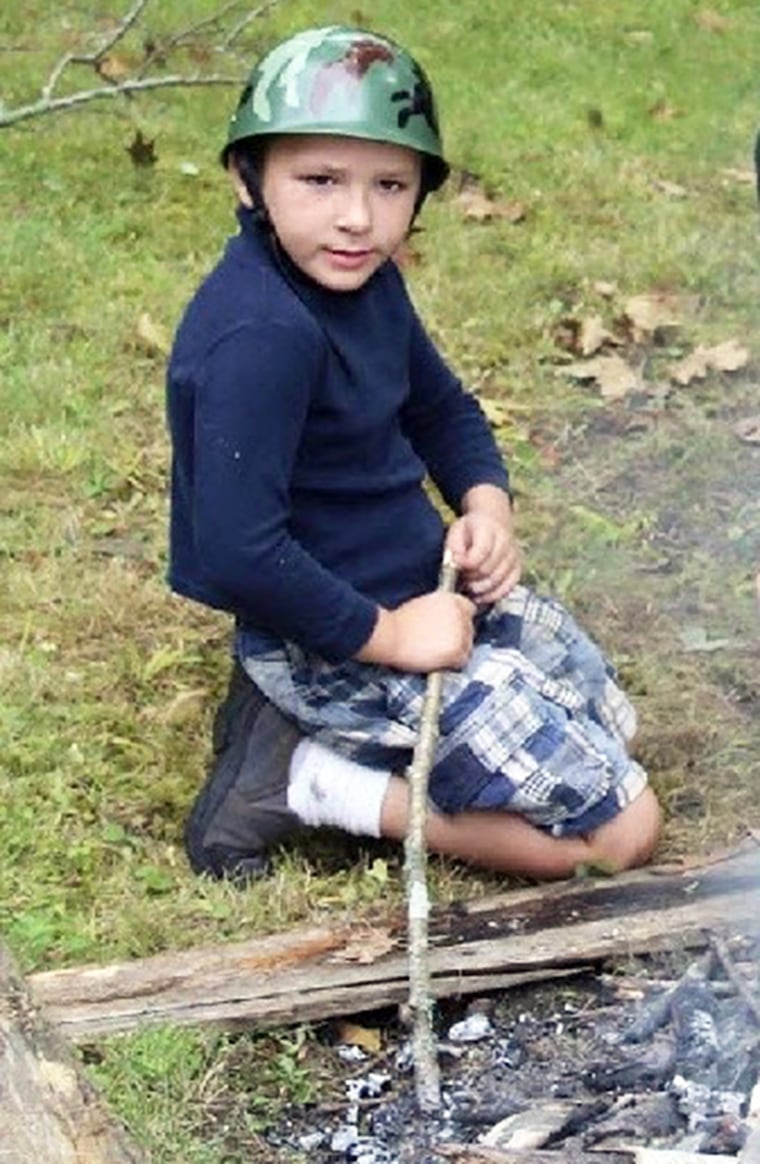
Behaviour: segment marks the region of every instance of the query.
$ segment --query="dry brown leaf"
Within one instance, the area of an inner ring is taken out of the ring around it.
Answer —
[[[701,344],[682,360],[673,365],[669,371],[670,378],[673,382],[686,386],[695,380],[704,379],[710,370],[725,372],[734,372],[747,365],[749,358],[748,350],[734,338],[709,348]]]
[[[699,346],[669,369],[670,380],[685,387],[696,379],[704,379],[707,375],[709,368],[709,362],[707,358],[707,351],[703,346]]]
[[[168,355],[170,348],[170,340],[166,331],[161,325],[156,323],[147,312],[142,312],[137,321],[135,331],[135,339],[139,347],[149,355],[159,355],[164,356]]]
[[[677,117],[681,116],[681,111],[675,106],[670,103],[664,96],[654,103],[649,109],[649,113],[653,120],[661,122],[670,121]]]
[[[753,416],[743,418],[735,423],[733,431],[743,442],[760,445],[760,414]]]
[[[736,371],[746,366],[749,360],[749,352],[737,339],[729,339],[707,350],[711,365],[715,370],[729,372]]]
[[[730,22],[724,16],[713,9],[708,8],[695,13],[694,18],[695,23],[703,30],[714,33],[724,33],[730,26]]]
[[[581,320],[578,338],[578,347],[580,354],[586,357],[595,354],[607,342],[612,338],[610,334],[604,326],[601,316],[593,315]]]
[[[583,362],[565,366],[560,370],[562,374],[568,375],[577,380],[586,381],[595,380],[598,384],[603,398],[610,400],[623,398],[639,386],[639,377],[632,367],[619,355],[607,355]]]
[[[365,965],[371,964],[395,948],[396,942],[386,930],[376,929],[358,933],[353,937],[339,950],[328,959],[333,962],[354,962]]]
[[[601,296],[608,299],[613,297],[617,292],[617,284],[611,281],[599,280],[594,282],[593,287],[594,291]]]
[[[127,79],[130,75],[132,71],[132,66],[129,60],[114,53],[110,53],[102,57],[97,64],[97,72],[105,79],[117,84]]]
[[[346,1020],[340,1020],[336,1025],[336,1041],[341,1044],[358,1047],[372,1054],[378,1054],[382,1048],[381,1033],[379,1029],[366,1028]]]
[[[526,214],[525,206],[521,202],[496,199],[490,196],[478,179],[465,173],[462,177],[459,191],[454,200],[465,218],[473,221],[484,222],[496,219],[502,219],[514,223],[522,221]]]
[[[624,316],[632,331],[632,337],[636,343],[650,339],[660,331],[679,326],[679,311],[680,305],[677,296],[664,292],[652,292],[631,297],[627,302],[624,309]]]

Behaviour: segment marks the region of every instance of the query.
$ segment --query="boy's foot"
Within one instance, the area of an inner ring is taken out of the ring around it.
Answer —
[[[186,823],[184,837],[189,860],[194,871],[244,884],[267,873],[270,867],[269,850],[300,825],[298,819],[288,808],[287,795],[290,762],[294,749],[302,738],[300,731],[273,706],[253,684],[239,663],[235,660],[226,697],[216,713],[213,731],[213,758],[207,779],[192,808]]]

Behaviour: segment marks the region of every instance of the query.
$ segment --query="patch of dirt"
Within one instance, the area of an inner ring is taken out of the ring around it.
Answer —
[[[737,419],[757,412],[757,382],[748,375],[693,386],[656,407],[634,400],[606,403],[549,436],[558,454],[552,475],[525,499],[527,524],[538,529],[527,553],[538,586],[559,594],[609,652],[638,708],[640,724],[636,755],[647,768],[668,814],[662,855],[686,851],[705,852],[712,846],[738,840],[748,824],[760,825],[756,788],[760,770],[760,700],[757,664],[760,636],[760,446],[741,439],[736,430]]]

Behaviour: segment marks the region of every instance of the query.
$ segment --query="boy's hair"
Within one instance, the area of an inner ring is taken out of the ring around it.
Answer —
[[[227,140],[220,157],[224,165],[232,158],[255,203],[260,203],[259,185],[267,141],[276,136],[293,134],[346,136],[405,146],[418,152],[422,159],[422,178],[418,210],[427,195],[444,182],[450,169],[444,158],[434,95],[426,74],[410,54],[389,39],[361,29],[331,26],[303,31],[277,45],[255,65],[230,122]]]

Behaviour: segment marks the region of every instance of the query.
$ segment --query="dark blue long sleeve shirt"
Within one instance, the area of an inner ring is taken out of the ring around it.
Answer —
[[[417,318],[398,270],[389,261],[358,292],[340,293],[324,289],[295,270],[247,211],[240,211],[241,229],[191,302],[178,329],[168,371],[168,415],[173,448],[169,582],[176,592],[233,614],[247,629],[260,632],[261,647],[273,637],[291,641],[334,662],[353,656],[372,635],[379,605],[389,608],[435,588],[444,538],[443,521],[422,485],[427,471],[455,512],[468,489],[484,482],[507,488],[507,473],[481,410],[444,363]]]

